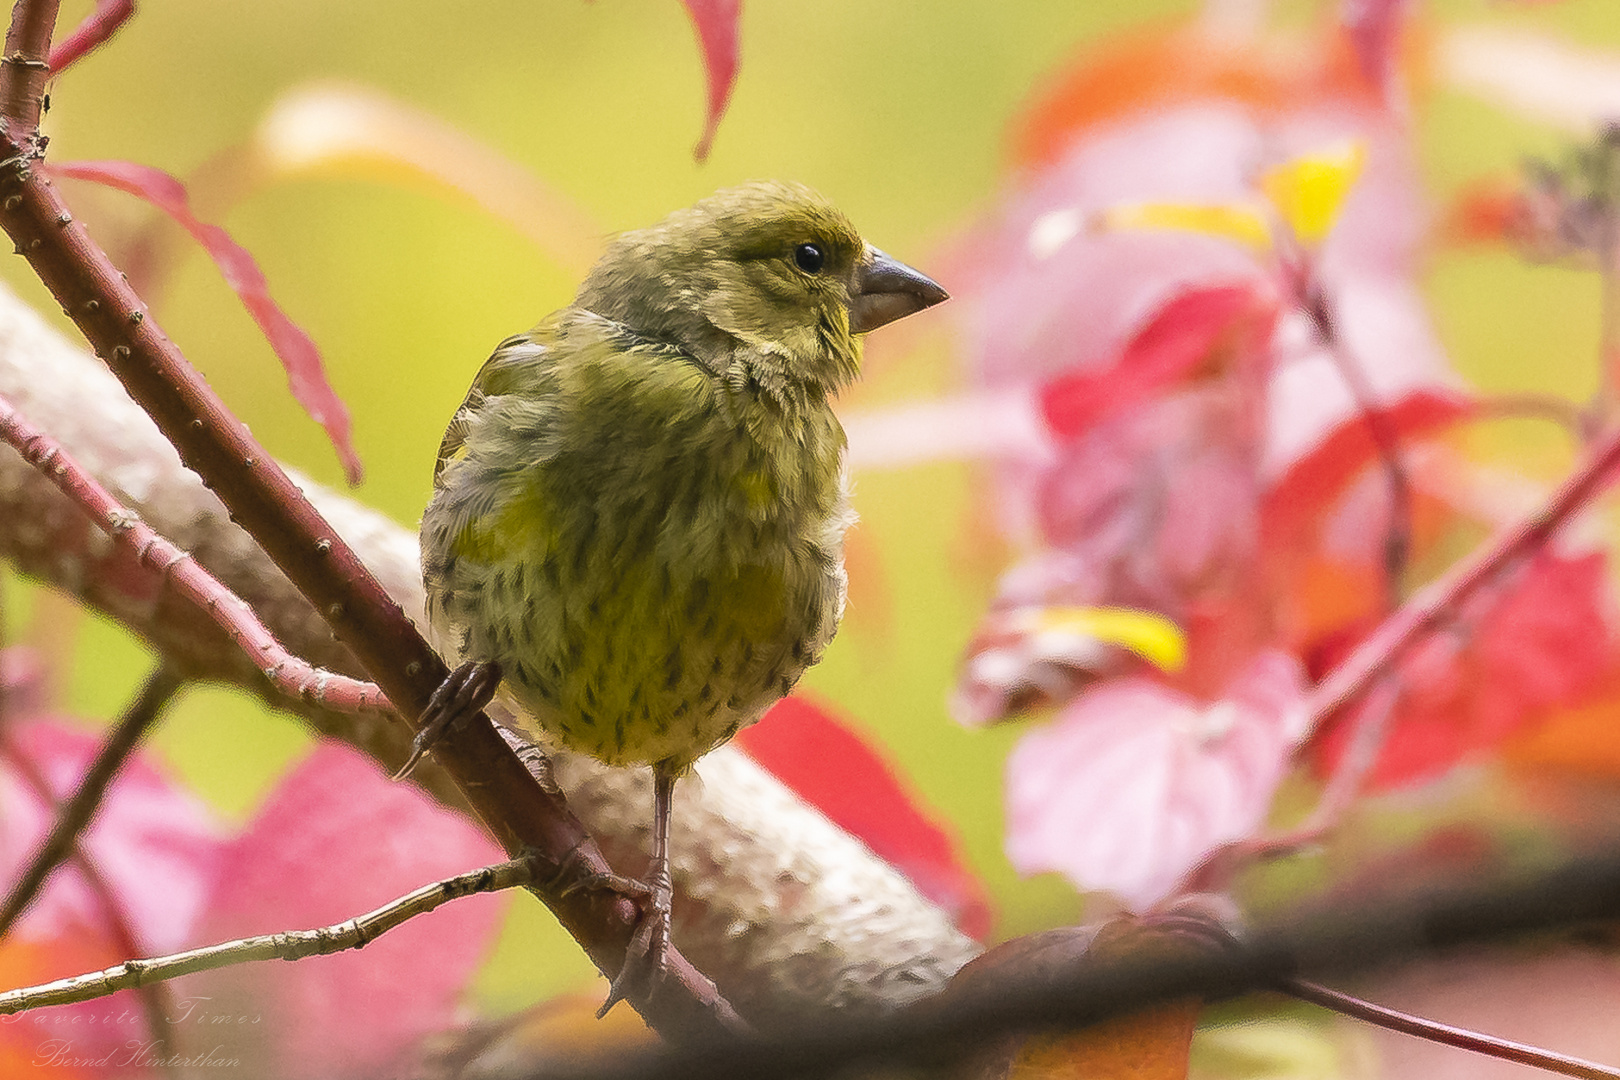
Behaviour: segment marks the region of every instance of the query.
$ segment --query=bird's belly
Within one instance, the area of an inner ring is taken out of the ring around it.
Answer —
[[[761,545],[756,534],[750,547],[730,550],[719,544],[710,560],[661,558],[655,553],[627,554],[624,546],[600,540],[571,559],[519,557],[491,576],[477,592],[485,603],[525,617],[504,621],[510,632],[469,641],[468,654],[501,661],[508,689],[547,734],[567,747],[615,765],[666,761],[684,766],[757,719],[770,704],[789,691],[832,636],[842,604],[844,580],[839,551],[806,542]],[[467,612],[466,625],[498,628],[504,620],[487,613]]]

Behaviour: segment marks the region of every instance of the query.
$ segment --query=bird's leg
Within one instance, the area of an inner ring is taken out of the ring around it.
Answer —
[[[650,870],[645,888],[650,895],[629,946],[623,966],[611,986],[609,996],[597,1013],[600,1019],[633,988],[645,981],[650,989],[663,976],[671,940],[671,921],[673,896],[669,849],[673,789],[678,773],[667,761],[654,764],[654,797],[653,836]]]
[[[413,739],[411,752],[406,761],[392,778],[397,781],[405,778],[448,730],[481,711],[492,699],[502,679],[501,667],[496,661],[466,661],[452,671],[434,692],[420,718],[418,729]]]

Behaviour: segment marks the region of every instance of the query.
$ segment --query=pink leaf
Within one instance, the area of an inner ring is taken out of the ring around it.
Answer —
[[[228,850],[205,928],[209,940],[330,924],[360,914],[432,881],[497,861],[501,851],[465,818],[434,803],[412,786],[391,783],[375,764],[347,747],[327,741],[280,784],[248,829]],[[350,1077],[402,1075],[421,1039],[451,1026],[462,994],[488,946],[501,908],[501,897],[475,896],[453,902],[388,933],[360,951],[209,973],[184,984],[207,1016],[261,1016],[262,1023],[216,1030],[266,1075]]]
[[[266,278],[251,255],[218,226],[200,220],[192,212],[184,185],[172,175],[152,167],[121,161],[104,160],[50,164],[53,175],[103,184],[142,198],[171,216],[207,251],[231,289],[235,291],[285,367],[294,397],[327,432],[343,464],[350,484],[359,484],[364,470],[352,444],[349,412],[326,379],[320,354],[312,339],[271,299]]]
[[[221,829],[204,806],[162,775],[143,754],[135,756],[111,785],[101,809],[83,839],[83,847],[111,888],[142,948],[168,952],[192,944],[194,928],[223,857]],[[50,718],[18,725],[9,736],[11,751],[25,756],[59,800],[70,796],[99,747],[98,737]],[[44,806],[15,773],[0,762],[0,880],[13,881],[54,817],[54,808]],[[21,936],[55,936],[71,925],[96,926],[106,919],[99,900],[76,871],[69,868],[54,875],[17,927]]]
[[[69,66],[110,39],[134,14],[134,0],[97,0],[95,9],[64,39],[53,46],[47,59],[52,77],[58,76]]]
[[[708,83],[708,103],[706,123],[699,141],[694,150],[694,157],[699,161],[705,160],[709,154],[720,121],[725,111],[735,85],[739,62],[739,23],[741,0],[682,0],[696,31],[706,67]]]
[[[169,952],[195,944],[196,927],[223,861],[224,847],[219,827],[203,805],[163,777],[144,754],[135,755],[109,787],[102,807],[78,844],[97,876],[93,881],[75,861],[57,868],[0,949],[0,963],[12,985],[36,984],[97,970],[139,955]],[[100,745],[100,738],[51,718],[33,718],[10,726],[0,764],[0,881],[15,881],[54,818],[54,808],[42,802],[33,780],[38,779],[58,802],[73,791]],[[169,1034],[153,1030],[138,993],[128,990],[104,999],[34,1011],[0,1026],[0,1039],[36,1065],[59,1053],[91,1059],[126,1060],[129,1048]],[[7,700],[23,714],[30,711],[21,695]],[[107,1075],[132,1075],[140,1070],[117,1070]],[[14,1060],[0,1044],[0,1061]],[[7,650],[8,668],[18,650]],[[7,689],[14,687],[7,670]]]
[[[1302,672],[1293,658],[1275,652],[1261,655],[1228,689],[1225,699],[1206,704],[1146,679],[1117,679],[1082,694],[1052,723],[1026,734],[1007,761],[1008,855],[1020,873],[1061,872],[1082,889],[1111,891],[1136,910],[1148,909],[1171,895],[1177,883],[1213,849],[1253,834],[1262,823],[1301,732]]]
[[[876,854],[902,871],[925,896],[948,911],[963,931],[982,940],[989,935],[993,914],[983,885],[965,861],[957,838],[942,828],[868,741],[829,711],[798,695],[780,700],[759,724],[742,730],[735,740],[746,753],[837,824],[866,843]]]
[[[1253,437],[1244,402],[1234,405],[1232,387],[1216,384],[1162,398],[1109,419],[1066,446],[1035,489],[1035,507],[1043,537],[1054,546],[1086,559],[1103,572],[1102,591],[1094,597],[1064,597],[1066,604],[1122,606],[1156,611],[1178,621],[1192,596],[1234,581],[1252,561],[1256,532],[1258,489]]]

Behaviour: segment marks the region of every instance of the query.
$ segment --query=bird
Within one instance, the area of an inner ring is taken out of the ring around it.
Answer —
[[[859,375],[863,334],[948,299],[938,283],[866,242],[843,214],[808,186],[780,181],[756,181],[721,190],[653,226],[612,237],[570,304],[498,346],[481,369],[442,439],[420,537],[429,624],[454,669],[423,716],[410,765],[460,716],[484,707],[499,686],[547,741],[615,766],[650,766],[653,774],[652,842],[641,921],[602,1012],[665,971],[673,899],[668,843],[674,785],[697,759],[754,722],[816,663],[833,637],[845,607],[844,533],[852,523],[845,436],[830,401]]]

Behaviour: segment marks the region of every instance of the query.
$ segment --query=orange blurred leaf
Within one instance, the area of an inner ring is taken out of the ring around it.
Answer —
[[[1357,59],[1343,35],[1329,35],[1286,50],[1210,35],[1195,26],[1175,25],[1130,37],[1116,38],[1100,50],[1090,50],[1073,60],[1014,122],[1011,153],[1016,164],[1039,166],[1057,161],[1077,134],[1122,116],[1194,100],[1213,98],[1235,101],[1261,111],[1289,111],[1320,101],[1377,103],[1373,91],[1361,73]]]
[[[1538,725],[1506,743],[1501,752],[1506,763],[1523,767],[1552,769],[1582,775],[1609,778],[1620,777],[1620,724],[1615,723],[1620,714],[1620,678],[1612,677],[1602,689],[1580,704],[1554,713]]]
[[[1099,1023],[1077,1033],[1031,1036],[1018,1050],[1006,1077],[1010,1080],[1182,1080],[1187,1076],[1191,1041],[1202,1006],[1198,1001],[1181,1001]]]

